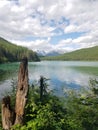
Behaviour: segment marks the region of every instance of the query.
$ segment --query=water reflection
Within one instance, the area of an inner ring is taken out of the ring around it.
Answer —
[[[97,71],[98,73],[98,62],[80,62],[66,61],[54,61],[44,61],[40,62],[33,62],[29,63],[29,79],[30,83],[32,83],[36,80],[38,81],[41,75],[51,80],[47,81],[49,82],[49,89],[55,90],[58,94],[62,94],[63,88],[69,88],[78,89],[82,87],[88,87],[88,83],[90,78],[96,78],[98,76]],[[0,64],[0,70],[4,71],[6,73],[3,73],[3,78],[0,77],[0,92],[4,91],[6,89],[10,88],[11,84],[12,77],[13,78],[17,78],[17,72],[19,65],[19,63],[13,63],[15,64],[10,64],[8,68],[8,64],[6,69],[3,68],[6,68],[6,63],[2,68]],[[10,73],[7,73],[8,71]],[[7,72],[5,71],[7,70]]]
[[[32,80],[39,79],[40,75],[42,75],[50,79],[51,79],[50,82],[50,88],[54,88],[58,90],[60,90],[61,87],[68,87],[76,89],[79,89],[81,87],[88,86],[89,79],[92,77],[93,78],[97,77],[95,76],[97,75],[93,75],[91,67],[96,67],[98,64],[98,62],[47,62],[49,61],[45,62],[39,63],[35,65],[36,64],[31,63],[29,67],[30,76],[30,80]],[[89,68],[89,72],[90,72],[92,73],[85,72],[87,71],[83,72],[85,71],[80,71],[78,67],[80,66],[81,68],[82,64],[84,68],[88,66]],[[33,66],[34,64],[34,68]],[[98,68],[97,69],[98,71]]]

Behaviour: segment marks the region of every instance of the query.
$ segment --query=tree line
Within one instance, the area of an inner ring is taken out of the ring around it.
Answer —
[[[23,57],[27,57],[29,61],[40,61],[39,57],[37,55],[34,51],[30,50],[25,47],[15,45],[7,41],[2,38],[0,38],[0,63],[9,62],[20,61]]]

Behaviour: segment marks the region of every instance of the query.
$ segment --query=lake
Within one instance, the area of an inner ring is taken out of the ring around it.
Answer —
[[[83,87],[87,88],[89,83],[90,78],[97,79],[98,79],[98,62],[92,62],[86,61],[88,62],[82,61],[43,61],[39,62],[29,62],[29,68],[28,66],[29,72],[29,80],[30,84],[34,83],[39,81],[41,75],[51,80],[48,80],[49,88],[59,95],[61,95],[64,89],[69,88],[74,89],[78,90],[76,89],[85,88]],[[19,63],[9,63],[5,64],[0,64],[0,97],[3,95],[1,94],[5,92],[3,91],[7,91],[11,89],[11,85],[12,79],[16,79],[17,80],[18,71],[19,65]]]

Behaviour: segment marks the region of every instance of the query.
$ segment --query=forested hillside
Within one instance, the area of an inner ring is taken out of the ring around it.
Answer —
[[[98,46],[94,46],[96,47],[87,48],[78,50],[72,52],[66,53],[62,55],[51,57],[44,57],[41,59],[46,60],[67,60],[65,61],[70,60],[82,60],[97,61],[98,59]]]
[[[8,62],[19,61],[22,59],[22,58],[26,56],[27,58],[28,56],[28,60],[31,61],[40,61],[40,60],[36,53],[31,50],[29,50],[25,47],[15,45],[9,42],[2,38],[0,38],[0,63],[6,62],[10,61]]]

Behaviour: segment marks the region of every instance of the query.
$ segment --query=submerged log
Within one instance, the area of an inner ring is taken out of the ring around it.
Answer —
[[[15,124],[23,124],[23,118],[25,110],[26,100],[27,102],[28,87],[29,87],[28,82],[28,62],[27,58],[24,58],[21,63],[20,66],[18,76],[18,82],[16,96],[15,112],[16,115]]]
[[[6,98],[5,96],[2,100],[2,126],[4,130],[10,130],[11,127],[13,123],[13,117],[14,119],[13,114],[10,104],[10,98],[8,95]]]

